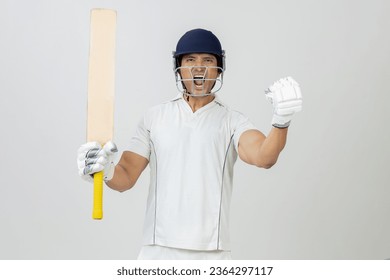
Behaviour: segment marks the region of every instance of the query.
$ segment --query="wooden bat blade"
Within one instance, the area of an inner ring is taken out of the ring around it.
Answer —
[[[90,47],[89,58],[88,93],[88,111],[87,134],[87,141],[96,141],[103,145],[113,138],[114,110],[115,74],[115,41],[116,19],[116,12],[112,10],[102,9],[93,9],[91,12]]]
[[[105,9],[94,9],[91,11],[90,36],[89,65],[88,84],[88,91],[87,142],[95,141],[101,144],[102,146],[113,138],[114,114],[115,70],[115,41],[116,19],[116,11]],[[103,215],[103,205],[102,201],[103,195],[103,172],[99,172],[94,175],[93,219],[102,219]]]

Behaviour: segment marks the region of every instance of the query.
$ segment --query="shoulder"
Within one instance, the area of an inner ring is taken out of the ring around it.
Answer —
[[[238,139],[240,135],[244,132],[248,130],[258,130],[249,118],[248,116],[241,112],[237,110],[231,108],[225,104],[219,101],[221,100],[216,100],[216,101],[221,103],[221,107],[222,105],[226,111],[228,116],[229,124],[231,130],[234,135],[238,136],[237,141],[238,143]]]
[[[179,102],[180,98],[175,98],[168,101],[149,107],[145,112],[143,116],[143,121],[146,127],[151,127],[152,123],[154,123],[159,120],[160,120],[164,117],[170,116],[171,115],[175,112],[174,108],[177,107],[177,103]]]
[[[148,108],[145,114],[147,116],[152,116],[159,113],[160,112],[164,111],[169,110],[179,102],[179,101],[181,97],[179,96],[177,96],[177,97],[159,104],[155,105],[152,106]]]
[[[220,109],[224,111],[231,121],[238,121],[243,119],[247,119],[247,117],[241,112],[234,109],[233,109],[225,103],[221,101],[217,96],[216,99],[213,101],[219,105]]]

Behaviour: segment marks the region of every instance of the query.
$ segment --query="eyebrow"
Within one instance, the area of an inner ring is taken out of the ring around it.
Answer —
[[[217,59],[214,57],[216,56],[211,55],[203,57],[203,59],[214,59],[212,60]]]
[[[195,58],[195,56],[191,55],[184,55],[183,58]]]
[[[211,55],[207,55],[207,56],[202,57],[202,59],[216,59],[215,56]],[[184,55],[183,58],[195,58],[195,56],[190,54],[186,55]]]

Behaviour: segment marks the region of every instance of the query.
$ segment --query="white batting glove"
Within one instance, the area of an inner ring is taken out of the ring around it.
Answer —
[[[90,182],[93,182],[93,174],[103,170],[104,176],[104,181],[108,181],[113,178],[115,166],[113,162],[115,155],[118,151],[117,146],[113,142],[109,141],[102,148],[100,144],[96,142],[89,142],[81,146],[78,150],[78,156],[77,158],[79,174],[82,178]]]
[[[286,77],[279,80],[272,84],[269,88],[265,90],[266,98],[273,104],[274,110],[272,122],[272,126],[280,128],[284,128],[288,127],[291,121],[294,114],[302,110],[302,96],[300,88],[298,83],[294,79],[290,77]]]

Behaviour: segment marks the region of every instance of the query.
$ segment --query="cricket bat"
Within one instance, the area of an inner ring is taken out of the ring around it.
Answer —
[[[95,141],[103,145],[113,138],[114,114],[115,69],[115,42],[116,20],[116,11],[107,9],[92,9],[90,16],[90,40],[88,78],[87,132],[87,142]],[[93,219],[102,219],[103,215],[103,180],[104,176],[103,171],[94,174],[94,180],[93,211],[92,215]]]

